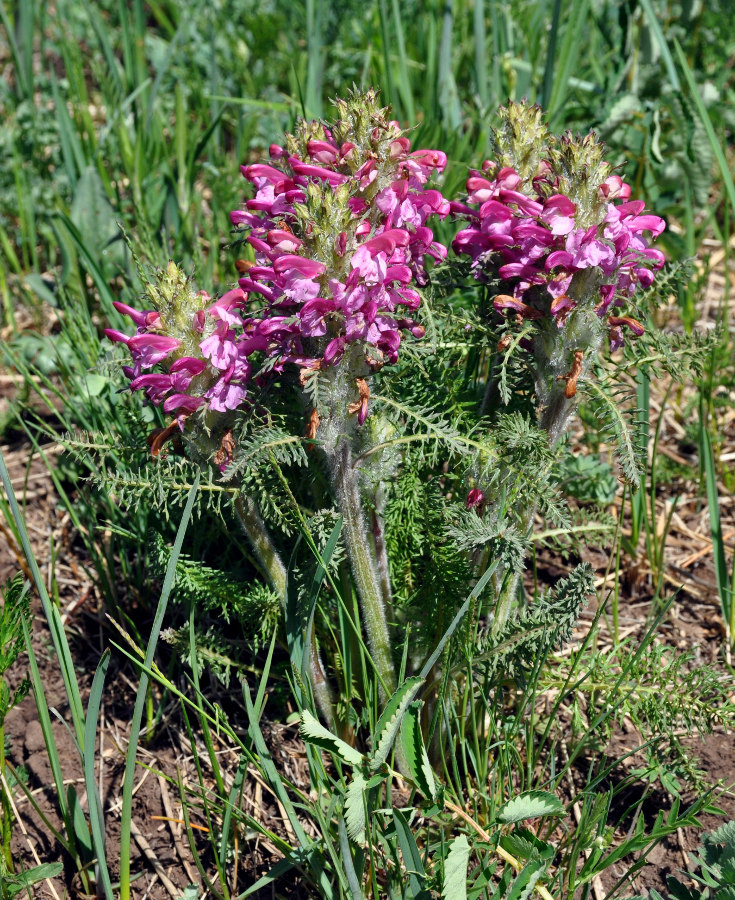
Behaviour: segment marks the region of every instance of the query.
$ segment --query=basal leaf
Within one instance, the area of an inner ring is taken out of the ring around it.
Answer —
[[[33,885],[43,880],[59,876],[63,870],[63,864],[60,862],[42,864],[26,871],[9,877],[4,886],[11,897],[26,891]]]
[[[501,824],[510,824],[531,818],[552,815],[562,815],[565,811],[563,804],[555,795],[545,791],[528,791],[508,801],[498,810],[497,819]]]

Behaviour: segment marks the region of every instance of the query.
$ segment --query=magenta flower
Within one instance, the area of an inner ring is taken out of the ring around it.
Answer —
[[[339,110],[367,108],[376,126],[362,136],[355,134],[352,113],[328,129],[316,123],[302,123],[298,135],[287,138],[286,148],[271,146],[271,163],[243,166],[242,173],[255,189],[255,197],[230,215],[233,224],[250,230],[247,239],[255,254],[255,263],[240,280],[240,287],[266,302],[255,329],[265,341],[269,367],[279,372],[289,363],[311,370],[338,365],[351,345],[359,345],[364,362],[372,369],[396,360],[404,331],[419,336],[424,330],[404,314],[420,306],[420,296],[410,284],[425,284],[427,259],[444,260],[446,252],[426,223],[432,216],[445,217],[451,208],[438,189],[425,187],[431,175],[446,166],[446,155],[436,150],[411,151],[410,141],[394,122],[388,122],[370,94],[338,105]],[[359,412],[360,422],[367,413],[367,398]]]
[[[587,213],[557,188],[560,178],[548,163],[541,165],[535,177],[525,182],[511,166],[498,169],[489,161],[483,164],[483,172],[473,172],[467,182],[468,204],[452,204],[452,211],[468,221],[468,227],[459,232],[452,245],[456,253],[470,256],[476,278],[491,277],[493,273],[506,282],[513,295],[503,294],[494,300],[496,310],[510,310],[524,318],[552,317],[561,328],[579,301],[568,296],[576,274],[590,269],[600,273],[595,309],[601,318],[612,308],[623,305],[639,286],[649,286],[655,273],[664,263],[663,253],[648,246],[665,228],[663,220],[654,215],[643,215],[644,201],[611,202],[630,198],[630,187],[617,175],[610,176],[599,186],[597,200],[601,213],[594,224],[589,223]],[[620,325],[608,322],[613,348],[621,341]]]
[[[132,391],[143,390],[151,403],[162,406],[166,413],[176,415],[182,428],[187,417],[204,405],[216,412],[231,411],[244,403],[251,372],[248,356],[268,346],[266,340],[253,332],[253,327],[243,310],[248,295],[240,288],[229,291],[213,302],[206,292],[194,292],[182,272],[171,262],[167,269],[157,273],[158,282],[149,285],[149,294],[160,303],[160,310],[140,312],[122,303],[115,303],[118,310],[131,318],[137,326],[137,333],[132,336],[110,329],[105,331],[110,340],[126,344],[132,356],[133,366],[124,368]],[[143,372],[158,366],[164,371]]]

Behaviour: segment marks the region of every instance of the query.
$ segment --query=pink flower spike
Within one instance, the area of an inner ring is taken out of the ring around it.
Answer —
[[[572,265],[573,258],[572,254],[563,250],[558,250],[549,254],[545,261],[544,266],[547,272],[558,266],[561,266],[567,268]]]
[[[447,161],[446,155],[443,151],[435,150],[419,150],[410,154],[410,157],[424,167],[435,168],[440,172],[446,167]]]
[[[340,360],[344,352],[346,340],[343,336],[340,336],[331,340],[327,345],[323,358],[326,365],[332,365]]]
[[[521,179],[518,173],[511,167],[504,167],[496,174],[496,181],[501,189],[513,191],[520,183]],[[485,171],[484,164],[483,166],[483,171]]]
[[[282,252],[291,253],[299,249],[302,245],[302,241],[290,232],[278,229],[274,229],[267,232],[266,239],[270,246]]]
[[[390,143],[390,154],[393,159],[397,159],[410,151],[410,140],[405,137],[399,137]]]
[[[350,159],[356,146],[353,142],[344,142],[340,148],[340,160],[342,161]]]
[[[403,265],[395,265],[387,268],[385,279],[385,283],[396,281],[407,284],[411,281],[413,276],[410,267]]]
[[[163,407],[165,414],[183,411],[189,413],[195,412],[204,402],[203,397],[195,397],[180,393],[169,396],[164,402]]]
[[[353,215],[357,217],[363,214],[367,209],[367,203],[363,198],[357,197],[349,198],[348,204]]]
[[[272,159],[278,159],[285,158],[286,152],[282,147],[276,144],[271,144],[269,148],[269,154]]]
[[[248,180],[253,181],[257,179],[263,179],[275,185],[287,180],[287,176],[279,170],[264,164],[253,164],[248,166],[242,166],[241,170],[243,174]]]
[[[620,176],[616,175],[612,175],[606,179],[600,187],[599,192],[602,197],[607,200],[618,199],[627,200],[630,196],[631,190],[630,185],[624,182]]]
[[[550,226],[553,235],[566,235],[574,228],[575,222],[574,216],[576,212],[576,205],[563,194],[558,194],[550,197],[546,200],[540,218]]]
[[[482,491],[476,488],[472,488],[469,492],[467,496],[465,505],[467,509],[472,509],[479,508],[480,512],[485,503],[485,497]]]
[[[184,371],[193,376],[200,374],[205,369],[207,364],[203,359],[192,357],[181,357],[174,362],[169,368],[169,372],[173,374]]]

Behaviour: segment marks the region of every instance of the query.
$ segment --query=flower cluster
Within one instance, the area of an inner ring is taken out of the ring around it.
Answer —
[[[446,216],[450,207],[439,191],[425,187],[432,172],[444,170],[446,155],[438,150],[410,151],[410,141],[377,105],[374,92],[336,103],[340,119],[330,129],[319,123],[302,123],[296,135],[287,137],[286,146],[270,146],[271,163],[242,166],[243,176],[255,186],[256,195],[230,216],[234,224],[251,229],[247,240],[255,252],[256,261],[239,281],[241,288],[265,301],[258,332],[267,342],[266,353],[273,368],[281,369],[288,361],[306,369],[322,369],[339,363],[349,345],[358,345],[372,369],[396,360],[403,330],[420,337],[424,330],[410,316],[420,305],[420,296],[411,283],[424,284],[426,257],[442,260],[447,249],[435,240],[427,221],[431,215]]]
[[[493,303],[497,311],[509,310],[524,319],[550,317],[562,328],[571,312],[581,302],[590,300],[574,288],[583,282],[585,295],[594,284],[594,310],[600,318],[606,317],[613,349],[622,342],[621,325],[640,335],[643,326],[630,316],[611,314],[632,296],[638,285],[649,286],[664,261],[663,253],[649,247],[648,233],[655,239],[665,228],[661,218],[643,214],[644,201],[630,201],[630,186],[601,163],[591,169],[607,177],[596,182],[584,165],[578,165],[577,174],[584,187],[568,183],[560,153],[600,153],[600,145],[588,139],[576,144],[567,137],[559,149],[551,145],[548,159],[539,159],[535,172],[524,179],[515,168],[486,160],[480,172],[473,172],[467,183],[468,204],[452,204],[453,211],[469,219],[471,226],[459,232],[452,246],[457,253],[469,255],[477,278],[495,277],[509,292],[498,295]],[[595,278],[574,278],[579,273],[593,274]],[[569,196],[576,186],[577,203]]]
[[[420,337],[424,330],[411,316],[421,304],[416,286],[426,283],[426,259],[442,260],[447,254],[426,223],[431,215],[448,216],[449,204],[438,191],[425,186],[434,171],[442,172],[447,158],[441,151],[414,150],[396,123],[388,120],[373,91],[337,103],[340,120],[330,128],[316,122],[301,124],[296,136],[287,136],[286,147],[270,146],[271,163],[242,166],[243,175],[255,186],[255,196],[230,217],[235,225],[247,227],[256,262],[240,261],[241,285],[214,302],[205,291],[196,292],[173,261],[146,288],[153,309],[141,312],[118,302],[115,307],[134,321],[138,331],[132,336],[108,328],[109,339],[127,344],[134,364],[124,369],[132,390],[144,389],[150,401],[183,420],[202,406],[216,412],[234,410],[244,402],[254,367],[249,357],[258,350],[265,358],[264,371],[282,371],[287,362],[310,371],[338,365],[348,347],[356,347],[364,370],[350,371],[360,389],[359,422],[367,415],[365,373],[396,360],[403,330]]]
[[[107,328],[105,333],[110,340],[124,343],[130,351],[133,365],[122,368],[133,390],[144,390],[149,400],[156,405],[162,404],[165,412],[179,417],[180,421],[206,403],[212,411],[221,412],[237,408],[245,398],[252,367],[247,358],[254,350],[263,348],[264,342],[255,332],[255,323],[242,315],[246,294],[240,288],[229,291],[214,303],[205,291],[194,292],[188,277],[171,261],[165,270],[159,270],[145,289],[153,309],[140,312],[122,303],[114,303],[118,311],[130,317],[138,328],[132,336]],[[159,366],[164,371],[151,371]]]

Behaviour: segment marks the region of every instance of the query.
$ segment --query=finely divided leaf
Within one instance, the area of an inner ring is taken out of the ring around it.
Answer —
[[[327,729],[307,710],[302,710],[301,718],[300,734],[304,740],[315,745],[328,752],[336,755],[346,763],[355,766],[361,766],[365,758],[357,750],[333,734]]]
[[[364,794],[368,784],[360,773],[356,772],[352,781],[347,788],[344,805],[344,818],[348,836],[358,844],[364,845],[366,839],[365,830],[365,811]]]
[[[424,679],[417,676],[407,679],[401,684],[388,702],[376,725],[373,756],[370,763],[373,770],[379,768],[387,759],[394,741],[398,733],[403,717]]]
[[[423,704],[419,701],[414,701],[409,707],[403,719],[401,726],[401,739],[405,760],[408,767],[408,773],[424,796],[432,800],[436,800],[436,783],[422,736],[420,724],[420,711]]]
[[[467,871],[470,853],[470,847],[465,835],[461,835],[452,842],[444,864],[444,881],[442,895],[442,900],[467,900]]]
[[[498,810],[497,817],[498,822],[502,824],[509,824],[521,821],[525,819],[551,815],[562,815],[565,811],[563,804],[555,795],[545,791],[528,791],[508,801]]]

